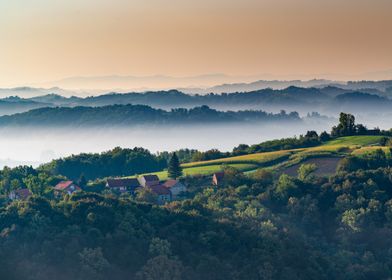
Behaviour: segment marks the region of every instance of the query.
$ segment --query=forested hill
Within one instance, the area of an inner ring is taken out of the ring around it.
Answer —
[[[196,95],[189,95],[177,90],[148,92],[142,93],[109,93],[104,95],[94,96],[83,98],[73,97],[67,98],[56,95],[48,95],[31,98],[32,101],[50,103],[56,106],[103,106],[117,104],[136,104],[147,105],[159,108],[190,107],[205,105],[213,107],[246,107],[248,108],[262,105],[279,106],[300,106],[302,107],[318,105],[322,106],[329,105],[340,105],[340,97],[348,93],[356,93],[350,96],[353,101],[363,101],[364,96],[357,93],[363,93],[375,97],[380,97],[378,105],[392,105],[391,100],[387,99],[389,92],[384,92],[368,89],[354,91],[331,86],[322,88],[304,88],[291,86],[283,90],[264,89],[246,92],[238,92],[218,94]]]
[[[292,112],[288,114],[284,111],[277,114],[269,113],[262,111],[229,111],[225,112],[212,109],[207,106],[196,107],[191,109],[186,109],[180,108],[167,111],[160,109],[155,109],[151,107],[143,105],[115,105],[99,107],[70,107],[41,108],[9,116],[0,117],[0,126],[96,126],[108,125],[115,126],[149,124],[159,125],[170,124],[183,124],[212,123],[259,122],[282,121],[301,121],[298,113]]]
[[[359,88],[355,90],[337,85],[331,85],[319,88],[307,88],[292,86],[279,90],[267,88],[244,92],[236,92],[217,94],[212,93],[203,95],[196,94],[192,95],[176,90],[158,91],[117,93],[113,92],[97,96],[81,97],[74,96],[64,97],[59,89],[55,89],[49,94],[40,95],[35,97],[23,98],[16,96],[0,99],[0,115],[10,114],[27,111],[33,109],[47,107],[76,107],[80,106],[93,107],[116,105],[146,105],[154,108],[168,110],[175,108],[192,108],[205,105],[218,110],[263,110],[274,111],[283,109],[288,111],[307,112],[317,111],[323,114],[334,115],[342,111],[346,111],[361,114],[377,111],[379,113],[390,113],[392,106],[392,87],[380,88]]]

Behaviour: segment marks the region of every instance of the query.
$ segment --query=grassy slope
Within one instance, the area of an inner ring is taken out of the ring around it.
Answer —
[[[391,154],[390,147],[374,146],[367,146],[354,150],[352,153],[353,155],[360,156],[372,153],[378,149],[382,149],[386,154],[387,156],[391,156]]]
[[[199,175],[210,175],[221,170],[223,165],[231,166],[245,172],[252,172],[258,168],[263,167],[273,170],[277,170],[297,164],[309,158],[315,157],[330,156],[334,157],[339,156],[346,155],[351,153],[355,154],[364,153],[367,151],[373,150],[380,147],[374,146],[378,144],[382,136],[351,136],[347,137],[342,137],[328,142],[320,146],[315,147],[269,152],[246,155],[214,160],[188,163],[182,165],[184,171],[184,175],[190,176]],[[167,171],[162,171],[153,173],[159,176],[161,180],[167,179]]]
[[[384,136],[346,136],[348,137],[343,137],[329,141],[324,145],[357,145],[366,146],[377,145]]]
[[[244,163],[260,165],[266,164],[272,161],[277,161],[277,160],[286,158],[292,154],[296,151],[304,150],[302,148],[297,150],[289,150],[270,152],[252,154],[232,157],[220,159],[205,161],[188,163],[182,165],[184,168],[210,165],[223,164],[231,164]]]
[[[218,172],[222,170],[222,165],[220,164],[216,164],[214,165],[199,166],[197,167],[184,168],[183,171],[185,176],[206,175],[210,175],[216,172]],[[257,165],[251,164],[231,164],[229,165],[241,171],[245,172],[251,170],[257,169],[258,167]],[[168,176],[167,171],[159,171],[161,172],[148,173],[157,175],[161,180],[165,180],[168,179],[167,174]],[[133,177],[135,176],[130,176]]]

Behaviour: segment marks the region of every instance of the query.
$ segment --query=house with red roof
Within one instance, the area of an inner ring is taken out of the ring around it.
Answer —
[[[172,197],[172,199],[176,199],[180,194],[186,192],[186,188],[185,185],[180,182],[180,181],[172,179],[168,179],[163,185],[165,187],[169,190],[170,190]]]
[[[137,188],[141,187],[140,183],[139,183],[138,179],[134,178],[115,178],[111,179],[107,179],[106,188],[107,188],[116,192],[123,193],[128,192],[133,194]]]
[[[81,191],[81,188],[72,181],[61,181],[54,187],[55,193],[56,195],[63,194],[71,194],[77,191]]]
[[[224,172],[216,172],[218,173],[214,173],[212,179],[212,184],[216,186],[220,185],[222,183],[224,176]]]
[[[25,188],[21,188],[21,189],[14,190],[9,193],[8,197],[12,200],[25,200],[29,198],[32,194],[29,189]]]

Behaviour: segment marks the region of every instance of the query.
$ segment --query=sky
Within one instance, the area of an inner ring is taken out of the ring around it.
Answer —
[[[218,73],[241,76],[280,77],[284,79],[301,77],[312,78],[325,77],[339,79],[364,76],[385,78],[385,71],[392,70],[392,0],[165,0],[33,0],[0,0],[0,86],[31,85],[76,76],[126,75],[141,76],[157,75],[184,76]]]

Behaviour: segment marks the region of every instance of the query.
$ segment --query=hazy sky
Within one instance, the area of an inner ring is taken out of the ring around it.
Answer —
[[[180,76],[214,73],[225,73],[235,75],[260,75],[266,73],[286,78],[297,76],[318,76],[322,74],[343,74],[350,75],[392,69],[392,0],[167,0],[0,0],[0,86],[15,85],[54,80],[71,76],[106,75],[110,74],[127,75],[147,75],[162,74]]]

